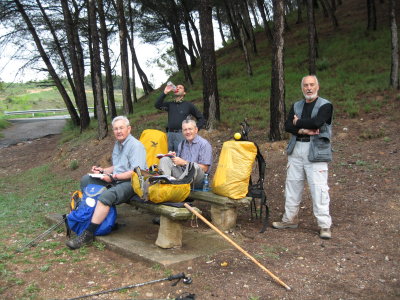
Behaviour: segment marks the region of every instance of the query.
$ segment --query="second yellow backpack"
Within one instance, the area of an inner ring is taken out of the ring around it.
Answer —
[[[249,182],[253,164],[257,154],[257,147],[253,142],[245,141],[226,141],[223,145],[219,159],[218,164],[212,183],[212,191],[216,194],[234,199],[240,199],[246,197],[248,192]]]

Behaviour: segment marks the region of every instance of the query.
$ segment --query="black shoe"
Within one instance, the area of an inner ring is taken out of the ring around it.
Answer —
[[[152,220],[152,223],[156,225],[160,225],[160,218],[158,215],[156,218],[155,216]]]
[[[66,244],[71,250],[77,249],[85,245],[87,245],[91,244],[94,240],[94,234],[86,230],[81,234],[81,235],[67,241]]]

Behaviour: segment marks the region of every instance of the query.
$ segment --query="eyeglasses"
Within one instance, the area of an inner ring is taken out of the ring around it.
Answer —
[[[120,127],[115,127],[114,126],[113,131],[119,131],[120,130],[121,131],[127,128],[126,126],[122,126]]]

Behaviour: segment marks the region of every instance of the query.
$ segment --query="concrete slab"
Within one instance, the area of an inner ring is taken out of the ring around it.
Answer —
[[[95,239],[105,244],[107,248],[127,257],[140,260],[151,265],[159,264],[165,267],[185,262],[215,254],[221,251],[232,248],[223,238],[211,229],[201,229],[196,227],[192,227],[190,221],[185,222],[183,228],[183,244],[182,248],[176,249],[162,249],[155,245],[159,226],[152,223],[153,215],[141,212],[128,205],[122,204],[117,207],[118,211],[118,215],[117,222],[124,226],[106,236],[100,236]],[[51,215],[46,218],[53,223],[57,222],[62,218],[61,215]]]

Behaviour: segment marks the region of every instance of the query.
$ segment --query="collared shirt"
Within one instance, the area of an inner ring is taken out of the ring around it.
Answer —
[[[209,166],[208,173],[211,167],[213,159],[212,154],[212,147],[210,143],[205,139],[198,135],[197,135],[191,143],[185,140],[180,145],[178,151],[178,156],[185,160],[190,162],[194,162]]]
[[[142,169],[147,169],[146,158],[146,152],[143,144],[131,135],[128,136],[123,143],[117,142],[115,143],[112,155],[112,162],[114,167],[113,174],[119,174],[127,171],[132,170],[136,167],[140,167]]]

